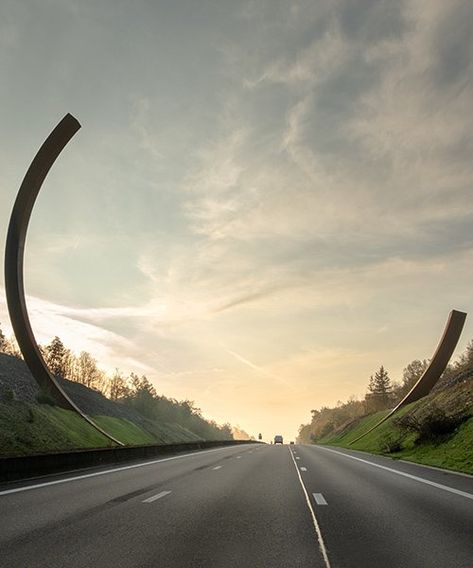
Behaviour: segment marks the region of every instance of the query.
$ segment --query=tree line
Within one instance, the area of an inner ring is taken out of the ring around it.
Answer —
[[[230,424],[218,425],[215,421],[205,419],[202,415],[201,409],[197,407],[193,401],[187,400],[180,401],[158,394],[154,386],[144,374],[140,376],[132,372],[127,377],[118,369],[110,376],[99,368],[97,362],[90,353],[82,350],[78,356],[64,345],[60,338],[56,336],[48,345],[39,346],[42,355],[51,373],[58,377],[79,383],[102,394],[115,402],[133,409],[146,418],[166,423],[177,423],[187,428],[204,439],[232,439],[232,428]],[[0,327],[0,352],[12,355],[18,358],[22,357],[15,338],[6,338]]]
[[[338,401],[335,407],[324,406],[319,409],[311,410],[311,422],[307,424],[302,424],[299,429],[298,440],[301,444],[314,442],[336,431],[341,431],[345,425],[360,417],[393,407],[402,400],[417,382],[428,366],[429,361],[425,359],[421,360],[415,359],[404,368],[401,382],[391,380],[388,372],[383,365],[369,378],[365,395],[361,400],[352,395],[346,402]],[[454,376],[465,371],[473,370],[473,341],[470,341],[466,349],[454,363],[448,365],[441,380],[448,380]]]

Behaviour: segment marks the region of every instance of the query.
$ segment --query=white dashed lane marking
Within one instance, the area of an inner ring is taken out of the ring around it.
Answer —
[[[326,505],[328,504],[323,495],[324,494],[318,493],[313,493],[313,497],[317,505]]]
[[[172,493],[171,491],[163,491],[159,493],[142,501],[144,503],[151,503]]]

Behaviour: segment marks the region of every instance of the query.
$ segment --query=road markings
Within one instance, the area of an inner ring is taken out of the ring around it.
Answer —
[[[241,459],[242,456],[240,455],[241,456],[237,456],[236,459]]]
[[[328,504],[323,495],[324,494],[318,493],[314,493],[312,494],[317,505],[326,505]]]
[[[462,472],[451,470],[447,470],[444,468],[423,464],[407,460],[399,459],[398,462],[405,463],[412,466],[416,466],[420,468],[425,468],[433,470],[444,474],[446,473],[467,478],[471,480],[473,479],[473,475]]]
[[[340,455],[346,458],[352,459],[393,473],[440,489],[466,498],[473,500],[473,494],[469,493],[450,487],[422,478],[378,464],[344,453],[324,447],[317,446],[321,449]]]
[[[222,468],[222,466],[217,466],[212,468],[214,469],[212,470],[218,470]]]
[[[200,451],[149,461],[144,462],[127,466],[122,466],[117,468],[76,476],[61,479],[32,485],[25,486],[7,490],[0,491],[0,496],[46,487],[84,479],[108,474],[152,465],[163,462],[190,457],[194,457],[208,453],[224,450],[231,449],[232,446],[227,447]]]
[[[321,531],[320,527],[317,520],[314,509],[311,502],[307,491],[305,486],[301,475],[297,467],[297,464],[291,451],[290,453],[292,460],[294,464],[303,492],[305,496],[308,507],[311,514],[312,519],[319,545],[320,550],[322,554],[325,564],[326,568],[331,568],[330,562],[328,556],[328,551],[325,545]]]
[[[307,468],[305,467],[300,467],[300,470],[303,471],[307,471]]]
[[[300,457],[298,456],[295,457],[297,458],[295,459],[300,460]]]
[[[159,493],[142,501],[144,503],[151,503],[155,501],[172,493],[171,491],[163,491]]]

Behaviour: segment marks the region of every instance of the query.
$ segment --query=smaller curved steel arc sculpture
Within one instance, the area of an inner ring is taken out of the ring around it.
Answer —
[[[444,371],[453,353],[461,335],[467,314],[456,310],[452,310],[449,315],[443,334],[428,367],[416,383],[403,399],[390,412],[371,428],[351,442],[350,445],[359,440],[372,431],[389,418],[401,408],[408,404],[416,401],[430,393]]]
[[[103,435],[118,445],[125,445],[101,428],[71,400],[54,376],[50,372],[40,352],[32,330],[28,315],[25,297],[23,272],[25,243],[28,225],[36,198],[51,167],[63,149],[81,126],[72,115],[67,114],[52,131],[35,156],[22,182],[13,208],[8,229],[5,253],[5,285],[8,308],[13,329],[27,366],[40,387],[47,393],[62,407],[76,412]]]

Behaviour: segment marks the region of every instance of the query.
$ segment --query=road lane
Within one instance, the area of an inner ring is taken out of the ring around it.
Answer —
[[[109,472],[103,468],[95,475],[9,494],[0,494],[0,565],[15,568],[53,568],[93,566],[120,568],[251,567],[358,568],[362,567],[443,568],[471,568],[473,555],[473,501],[468,496],[473,493],[473,479],[358,452],[313,446],[247,445],[178,457]],[[445,486],[457,492],[445,491]]]
[[[232,458],[236,453],[245,455],[252,446],[227,447],[178,455],[157,460],[153,459],[113,468],[106,466],[79,474],[59,475],[33,482],[18,483],[0,487],[0,508],[3,518],[7,518],[9,522],[0,527],[0,547],[4,541],[47,526],[52,522],[60,523],[76,516],[101,507],[107,507],[117,499],[127,500],[158,488],[168,480],[188,475],[197,469],[207,467]],[[24,488],[31,488],[21,493],[9,493]]]
[[[37,505],[46,505],[49,512],[48,518],[27,529],[11,532],[0,526],[0,556],[9,567],[43,568],[91,566],[136,567],[283,567],[325,567],[302,490],[297,478],[288,449],[282,446],[257,448],[246,446],[193,458],[189,458],[43,488],[32,491],[0,496],[0,505],[7,518],[43,517],[36,509]],[[74,507],[70,503],[82,500],[84,506]],[[161,494],[161,498],[148,502],[154,497]],[[63,500],[68,512],[63,511]]]
[[[375,566],[429,568],[470,568],[473,564],[473,501],[460,493],[473,494],[473,478],[454,476],[444,472],[396,462],[377,456],[315,446],[297,446],[297,452],[301,459],[298,463],[308,468],[301,474],[308,492],[312,494],[323,494],[328,506],[316,506],[315,510],[328,551],[332,566],[346,567]],[[460,494],[450,493],[435,485],[447,485]],[[423,483],[413,478],[422,477],[432,484]],[[397,468],[403,475],[388,470]]]

